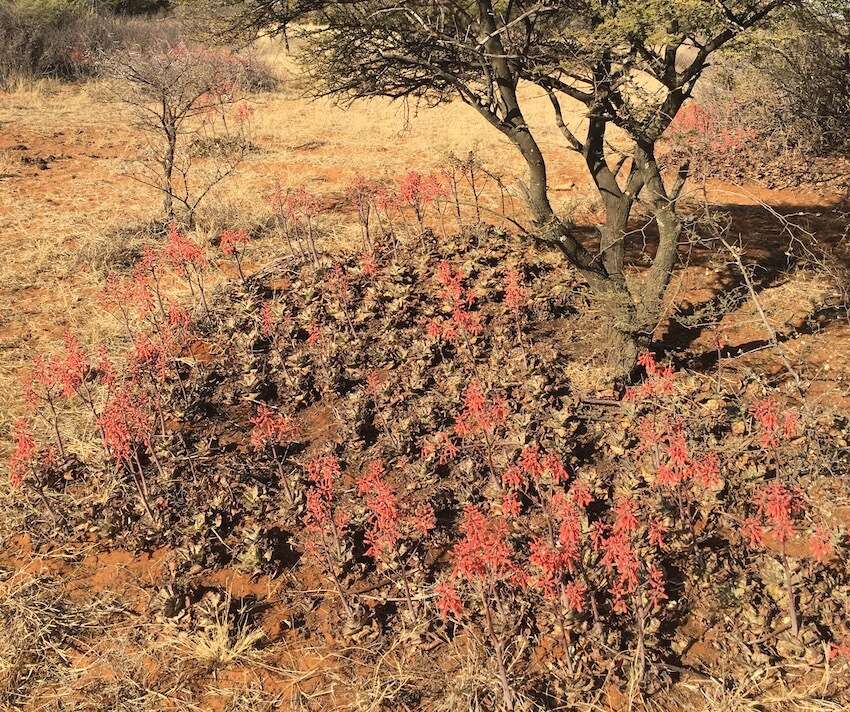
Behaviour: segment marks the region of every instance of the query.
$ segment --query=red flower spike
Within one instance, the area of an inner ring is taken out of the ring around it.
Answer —
[[[14,448],[9,461],[9,484],[13,490],[19,488],[37,459],[38,450],[27,420],[20,419],[15,422],[13,429]]]
[[[512,311],[517,312],[525,306],[527,298],[526,293],[521,284],[522,277],[519,271],[515,268],[510,268],[505,273],[504,279],[505,305]]]
[[[252,429],[250,436],[251,445],[256,449],[260,449],[269,444],[279,444],[292,441],[298,430],[297,426],[290,418],[278,413],[262,403],[258,408],[257,414],[251,418]]]
[[[759,517],[748,517],[744,519],[741,528],[741,533],[744,537],[751,548],[762,548],[764,545],[764,531]]]
[[[57,380],[61,387],[62,395],[66,398],[72,398],[81,385],[90,368],[87,357],[76,336],[68,331],[64,337],[64,352],[54,359],[52,364]]]
[[[637,530],[638,526],[638,521],[636,516],[637,508],[633,497],[621,496],[615,500],[614,511],[615,516],[613,530],[615,534],[629,534]]]
[[[139,445],[149,446],[153,430],[153,419],[144,394],[132,391],[124,386],[110,396],[98,420],[103,432],[104,444],[114,459],[120,462],[128,462]]]
[[[537,539],[531,542],[530,549],[529,563],[541,572],[533,580],[534,585],[539,588],[547,599],[554,600],[558,594],[559,584],[565,572],[564,560],[559,550],[541,539]]]
[[[826,562],[832,557],[834,550],[831,533],[824,526],[818,526],[810,537],[808,543],[810,552],[819,562]]]
[[[494,398],[491,402],[486,398],[479,382],[473,379],[464,390],[463,399],[463,409],[455,421],[455,431],[458,436],[466,438],[482,433],[491,434],[507,420],[508,408],[505,400]]]
[[[781,483],[775,481],[763,487],[757,495],[756,502],[759,513],[770,525],[776,538],[783,544],[794,535],[793,516],[804,509],[797,493],[794,492]]]
[[[188,267],[192,266],[196,271],[203,271],[207,265],[207,260],[200,246],[190,239],[173,222],[169,227],[169,232],[166,244],[163,249],[163,254],[170,265],[184,275],[188,276]]]
[[[710,453],[692,464],[692,477],[702,486],[706,488],[711,488],[717,486],[720,482],[719,475],[720,467],[717,455],[713,453]]]
[[[312,459],[306,465],[308,479],[312,485],[307,492],[307,523],[310,528],[322,528],[332,521],[336,521],[333,509],[333,501],[335,497],[336,481],[340,474],[339,461],[332,454]]]
[[[584,583],[579,581],[570,581],[564,588],[564,598],[567,605],[568,609],[573,610],[579,613],[583,612],[585,608],[585,602],[587,597],[588,589]]]
[[[441,617],[445,619],[451,616],[458,619],[462,614],[463,610],[462,602],[454,585],[448,580],[442,580],[436,584],[434,591],[437,596],[436,604]]]
[[[501,510],[504,516],[510,519],[516,519],[520,514],[521,509],[520,502],[516,495],[511,492],[503,494],[501,505]]]
[[[423,447],[423,455],[427,456],[436,455],[438,464],[445,465],[456,458],[459,452],[459,448],[453,442],[449,433],[445,431],[441,431],[435,435],[434,440]]]
[[[428,504],[418,505],[409,519],[409,524],[416,533],[423,537],[431,533],[436,527],[436,516],[432,507]]]
[[[359,265],[362,273],[367,276],[374,277],[377,275],[379,270],[377,261],[374,255],[370,252],[364,252],[360,254]]]
[[[652,565],[649,571],[649,579],[648,583],[649,591],[649,599],[655,609],[664,601],[668,598],[665,588],[664,575],[662,571],[656,566]]]
[[[459,527],[463,538],[452,549],[452,562],[454,574],[471,581],[480,580],[496,581],[509,579],[513,574],[516,567],[512,559],[512,551],[507,542],[507,529],[503,520],[485,516],[478,508],[468,504],[463,511]]]
[[[569,496],[576,505],[584,509],[593,501],[593,499],[588,487],[584,482],[575,482],[569,490]]]
[[[505,488],[514,490],[523,488],[525,481],[522,469],[517,465],[510,465],[502,475],[502,483]]]
[[[239,246],[248,242],[250,238],[246,230],[242,229],[238,230],[229,229],[221,232],[219,237],[220,243],[220,248],[223,254],[228,257],[236,256]]]
[[[665,523],[661,521],[655,520],[650,523],[647,534],[650,545],[654,546],[660,550],[666,549],[666,543],[664,537],[667,532],[667,527]]]
[[[269,302],[265,302],[261,308],[260,313],[260,334],[265,339],[270,339],[274,336],[277,326],[277,319]]]
[[[529,445],[523,449],[519,459],[519,465],[525,473],[535,482],[539,481],[541,475],[544,469],[540,459],[540,453],[537,445]]]

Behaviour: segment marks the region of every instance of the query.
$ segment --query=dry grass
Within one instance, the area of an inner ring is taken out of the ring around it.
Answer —
[[[109,595],[98,596],[84,603],[77,603],[70,599],[63,588],[61,579],[44,575],[34,576],[25,570],[5,571],[0,576],[0,617],[4,633],[0,642],[0,704],[14,707],[26,702],[34,687],[49,685],[69,685],[84,672],[74,664],[74,655],[87,646],[86,639],[96,632],[102,633],[107,620],[121,609]]]
[[[261,649],[264,631],[232,615],[230,594],[212,604],[205,625],[183,632],[127,618],[109,592],[81,601],[69,596],[69,578],[6,572],[0,576],[0,618],[5,626],[0,648],[0,703],[13,704],[26,698],[45,700],[44,709],[58,700],[84,710],[222,709],[231,712],[261,712],[274,709],[331,709],[357,710],[404,709],[408,692],[424,683],[447,693],[435,710],[481,710],[500,694],[486,654],[478,645],[456,646],[453,670],[413,669],[405,646],[393,647],[368,669],[337,657],[318,672],[288,651]],[[157,196],[122,173],[122,167],[142,143],[118,109],[102,104],[97,83],[71,87],[47,80],[15,86],[0,102],[0,188],[7,197],[0,209],[0,409],[7,423],[21,412],[15,373],[32,355],[57,343],[65,329],[75,330],[86,344],[121,339],[118,323],[99,308],[95,297],[108,271],[130,268],[145,243],[156,241]],[[198,217],[197,236],[209,240],[223,226],[253,226],[264,222],[270,213],[266,197],[276,183],[302,185],[333,199],[355,175],[394,176],[412,168],[427,171],[449,151],[460,155],[473,150],[512,179],[522,175],[522,165],[503,137],[462,104],[422,110],[381,101],[344,108],[303,99],[292,62],[284,53],[267,43],[260,54],[284,77],[280,92],[256,96],[256,140],[263,150],[249,156],[234,179],[220,187]],[[830,712],[841,708],[819,697],[831,682],[820,676],[810,690],[786,690],[779,682],[767,687],[761,678],[725,683],[713,680],[686,683],[689,704],[712,712],[775,710]],[[549,157],[555,207],[565,213],[590,213],[589,181],[576,156],[567,151],[549,116],[548,99],[528,89],[528,117]],[[815,278],[776,290],[767,300],[780,321],[791,301],[809,311],[824,298],[824,286]],[[350,215],[329,218],[326,243],[337,249],[357,242],[357,230]],[[247,260],[256,267],[282,251],[283,242],[272,230],[251,244]],[[225,685],[208,677],[241,665],[274,682]],[[591,391],[603,370],[590,370],[590,357],[566,374],[582,390]],[[97,650],[85,640],[95,625],[121,613],[123,626],[101,633]],[[7,544],[21,522],[6,519],[0,526],[0,542]],[[75,427],[74,451],[92,448],[93,439]],[[70,650],[80,644],[87,653],[82,662]],[[582,121],[574,106],[568,120],[576,127]],[[45,158],[46,169],[21,159]],[[83,413],[71,413],[68,422],[84,422]]]

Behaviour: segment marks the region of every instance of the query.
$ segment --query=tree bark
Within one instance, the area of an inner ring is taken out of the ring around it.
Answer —
[[[671,198],[666,191],[661,174],[654,155],[654,146],[650,144],[638,144],[635,154],[635,160],[644,180],[643,200],[653,214],[658,232],[658,245],[652,265],[641,277],[633,289],[637,311],[637,326],[640,331],[648,335],[655,329],[661,316],[662,303],[678,254],[678,242],[683,227],[675,209],[675,195]]]
[[[558,248],[588,282],[597,303],[608,318],[603,337],[609,362],[619,376],[625,376],[634,368],[641,340],[639,319],[634,300],[624,276],[624,237],[633,202],[645,181],[646,173],[633,167],[625,191],[620,188],[615,174],[607,164],[604,152],[605,129],[607,125],[602,106],[593,107],[588,137],[581,150],[605,204],[606,218],[602,234],[601,255],[593,256],[578,240],[569,228],[555,214],[549,199],[546,163],[539,146],[524,118],[516,92],[518,77],[508,60],[496,28],[491,0],[478,0],[481,28],[493,71],[493,89],[500,116],[479,104],[478,111],[510,139],[526,162],[528,177],[525,196],[541,241]],[[553,102],[560,117],[557,101]]]
[[[167,144],[166,151],[163,161],[163,183],[162,187],[163,195],[163,208],[165,217],[168,219],[174,218],[173,195],[173,177],[176,149],[177,135],[175,126],[166,125],[165,132]]]

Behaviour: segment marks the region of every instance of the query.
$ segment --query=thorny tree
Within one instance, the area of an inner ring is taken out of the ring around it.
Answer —
[[[656,156],[656,145],[695,86],[715,52],[760,23],[789,0],[665,0],[650,3],[638,0],[411,0],[218,0],[231,14],[230,30],[250,34],[285,32],[290,24],[310,16],[311,27],[302,31],[306,38],[305,65],[314,76],[316,91],[345,101],[368,97],[418,100],[433,106],[459,97],[510,140],[527,163],[528,181],[523,187],[539,240],[557,247],[588,281],[599,304],[611,317],[614,359],[624,372],[633,367],[638,349],[659,321],[661,302],[675,262],[682,225],[676,206],[688,172],[685,164],[665,183]],[[587,249],[554,211],[549,198],[546,161],[523,113],[521,82],[543,88],[552,102],[553,116],[569,147],[583,157],[604,205],[605,215],[598,254]],[[639,276],[626,276],[624,261],[629,216],[637,200],[653,216],[660,238],[651,267]],[[565,96],[585,106],[586,130],[577,131],[564,120],[560,105]],[[632,144],[623,151],[611,146],[612,125],[624,131]]]
[[[114,80],[113,90],[118,99],[129,107],[134,122],[149,139],[144,152],[134,164],[132,177],[162,193],[164,218],[173,220],[176,208],[181,207],[190,224],[198,206],[212,188],[233,173],[250,146],[246,131],[251,109],[241,101],[244,67],[235,55],[226,51],[194,47],[181,43],[143,51],[134,50],[104,58],[102,64],[106,74]]]

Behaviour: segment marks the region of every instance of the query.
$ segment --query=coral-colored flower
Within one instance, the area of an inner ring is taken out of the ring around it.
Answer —
[[[667,444],[667,452],[670,467],[682,469],[688,463],[689,459],[688,449],[684,433],[680,430],[669,434]]]
[[[260,334],[265,339],[271,339],[275,334],[277,326],[277,319],[270,303],[266,301],[262,306],[260,312]]]
[[[374,558],[382,558],[390,554],[395,550],[402,535],[402,514],[399,499],[393,490],[389,487],[384,478],[384,466],[382,461],[376,460],[369,463],[365,472],[357,482],[357,493],[364,498],[370,515],[365,538],[368,548],[366,553]]]
[[[524,448],[521,453],[518,463],[525,474],[535,482],[539,481],[544,469],[540,457],[540,451],[537,445],[532,444]]]
[[[825,562],[831,558],[834,552],[831,533],[825,527],[819,526],[814,531],[810,537],[808,542],[810,552],[818,561]]]
[[[741,532],[751,548],[761,548],[764,544],[764,537],[765,533],[760,520],[758,517],[748,517],[744,519],[741,528]]]
[[[310,322],[306,327],[307,335],[307,344],[311,346],[316,346],[322,343],[323,337],[321,326],[315,322]]]
[[[420,504],[415,508],[413,512],[409,517],[409,524],[415,533],[421,536],[426,536],[434,530],[436,526],[436,516],[432,506],[428,504]]]
[[[37,447],[29,425],[26,420],[18,419],[13,426],[13,434],[14,446],[9,463],[9,481],[11,489],[18,489],[36,461],[38,453]]]
[[[270,444],[279,444],[292,441],[298,432],[298,426],[293,420],[282,414],[278,413],[268,406],[260,404],[257,412],[251,419],[252,429],[250,435],[250,441],[253,448],[260,449]]]
[[[311,459],[306,465],[307,475],[310,485],[306,494],[307,522],[309,528],[321,528],[332,522],[337,525],[340,521],[335,518],[334,501],[336,494],[336,482],[340,474],[339,461],[332,454]]]
[[[473,379],[469,383],[464,391],[463,398],[463,409],[455,421],[455,431],[458,436],[466,438],[479,434],[492,434],[497,428],[503,424],[507,416],[507,403],[502,399],[495,398],[491,400],[487,399],[479,382]]]
[[[456,588],[451,581],[444,579],[436,584],[434,590],[437,597],[436,604],[441,617],[445,619],[450,616],[458,618],[462,615],[463,609],[461,600]]]
[[[370,395],[375,396],[381,393],[381,387],[385,381],[384,375],[379,370],[373,370],[368,373],[366,377],[366,390]]]
[[[693,463],[691,470],[692,477],[701,485],[706,488],[711,488],[716,486],[720,482],[719,475],[720,467],[717,455],[713,453],[709,453]]]
[[[531,542],[530,549],[529,564],[540,572],[532,580],[533,584],[541,590],[547,599],[555,599],[560,589],[560,584],[565,572],[564,558],[559,550],[541,539],[536,539]]]
[[[167,324],[174,330],[181,332],[188,330],[191,324],[191,315],[188,309],[179,305],[174,302],[168,304],[167,317]]]
[[[445,465],[457,457],[459,449],[452,440],[449,432],[441,431],[435,435],[433,440],[425,443],[422,449],[422,453],[424,457],[428,457],[435,454],[440,465]]]
[[[133,340],[128,358],[128,370],[132,376],[137,378],[142,374],[146,374],[160,382],[164,382],[168,376],[169,356],[167,343],[162,339],[141,331]]]
[[[584,482],[575,481],[569,491],[569,495],[572,501],[578,506],[584,509],[594,500],[588,487]]]
[[[512,559],[513,552],[507,541],[507,529],[504,520],[485,516],[475,505],[467,505],[463,511],[459,527],[462,538],[454,547],[451,554],[453,569],[455,575],[470,581],[481,580],[495,581],[509,579],[513,574],[516,567]]]
[[[638,357],[638,363],[646,368],[647,378],[638,386],[628,388],[625,396],[627,400],[641,401],[651,397],[671,394],[673,389],[674,370],[669,366],[660,366],[650,352],[643,352]]]
[[[505,304],[510,311],[517,312],[525,306],[527,298],[526,293],[521,283],[522,278],[520,272],[515,268],[510,268],[505,272],[504,279]]]
[[[784,544],[794,533],[794,515],[802,511],[803,507],[801,499],[798,493],[779,482],[775,481],[763,487],[757,494],[755,499],[759,513],[768,523],[779,542]]]
[[[505,488],[510,489],[521,489],[525,483],[525,478],[522,469],[517,465],[511,465],[502,473],[502,483]]]
[[[632,497],[626,496],[621,496],[616,499],[614,507],[614,521],[613,530],[615,534],[629,534],[637,530],[638,526],[638,521],[636,516],[637,508],[635,501]]]
[[[367,276],[374,277],[378,274],[379,270],[377,261],[373,253],[365,251],[361,253],[359,260],[359,265],[362,273]]]
[[[562,484],[567,482],[569,478],[569,474],[567,469],[559,457],[553,453],[548,453],[542,459],[541,464],[543,472],[548,473],[553,484]]]
[[[664,550],[666,547],[665,535],[668,529],[665,523],[659,520],[654,520],[650,522],[647,535],[650,545],[654,546],[660,550]]]
[[[649,598],[653,606],[657,608],[660,604],[668,598],[665,588],[664,575],[662,571],[656,566],[652,565],[649,570],[648,588],[649,590]]]
[[[521,507],[520,502],[515,493],[510,492],[503,494],[501,505],[501,510],[504,516],[510,519],[515,519],[520,515]]]
[[[238,123],[242,124],[250,122],[255,112],[254,107],[243,101],[235,107],[234,113],[234,117],[237,122]]]
[[[207,260],[200,246],[185,235],[174,222],[170,224],[166,243],[163,249],[163,255],[172,267],[180,272],[185,276],[189,276],[188,267],[192,267],[199,272],[207,267]]]
[[[62,395],[66,398],[71,398],[81,386],[90,368],[87,356],[76,336],[68,331],[64,337],[64,351],[52,360],[52,366],[57,380],[61,387]]]
[[[240,245],[247,243],[250,239],[246,230],[242,229],[236,230],[232,229],[228,229],[221,232],[219,237],[220,241],[220,248],[223,254],[228,257],[232,257],[236,255]]]
[[[125,386],[115,391],[107,401],[98,420],[103,433],[104,445],[115,460],[121,462],[129,462],[139,445],[150,445],[153,429],[153,419],[146,396]]]
[[[108,349],[104,344],[98,346],[94,368],[101,383],[110,387],[116,381],[117,377],[114,366],[111,361]]]
[[[574,580],[567,583],[564,588],[564,598],[567,605],[568,609],[573,610],[580,613],[584,611],[588,590],[587,586],[583,582]]]

